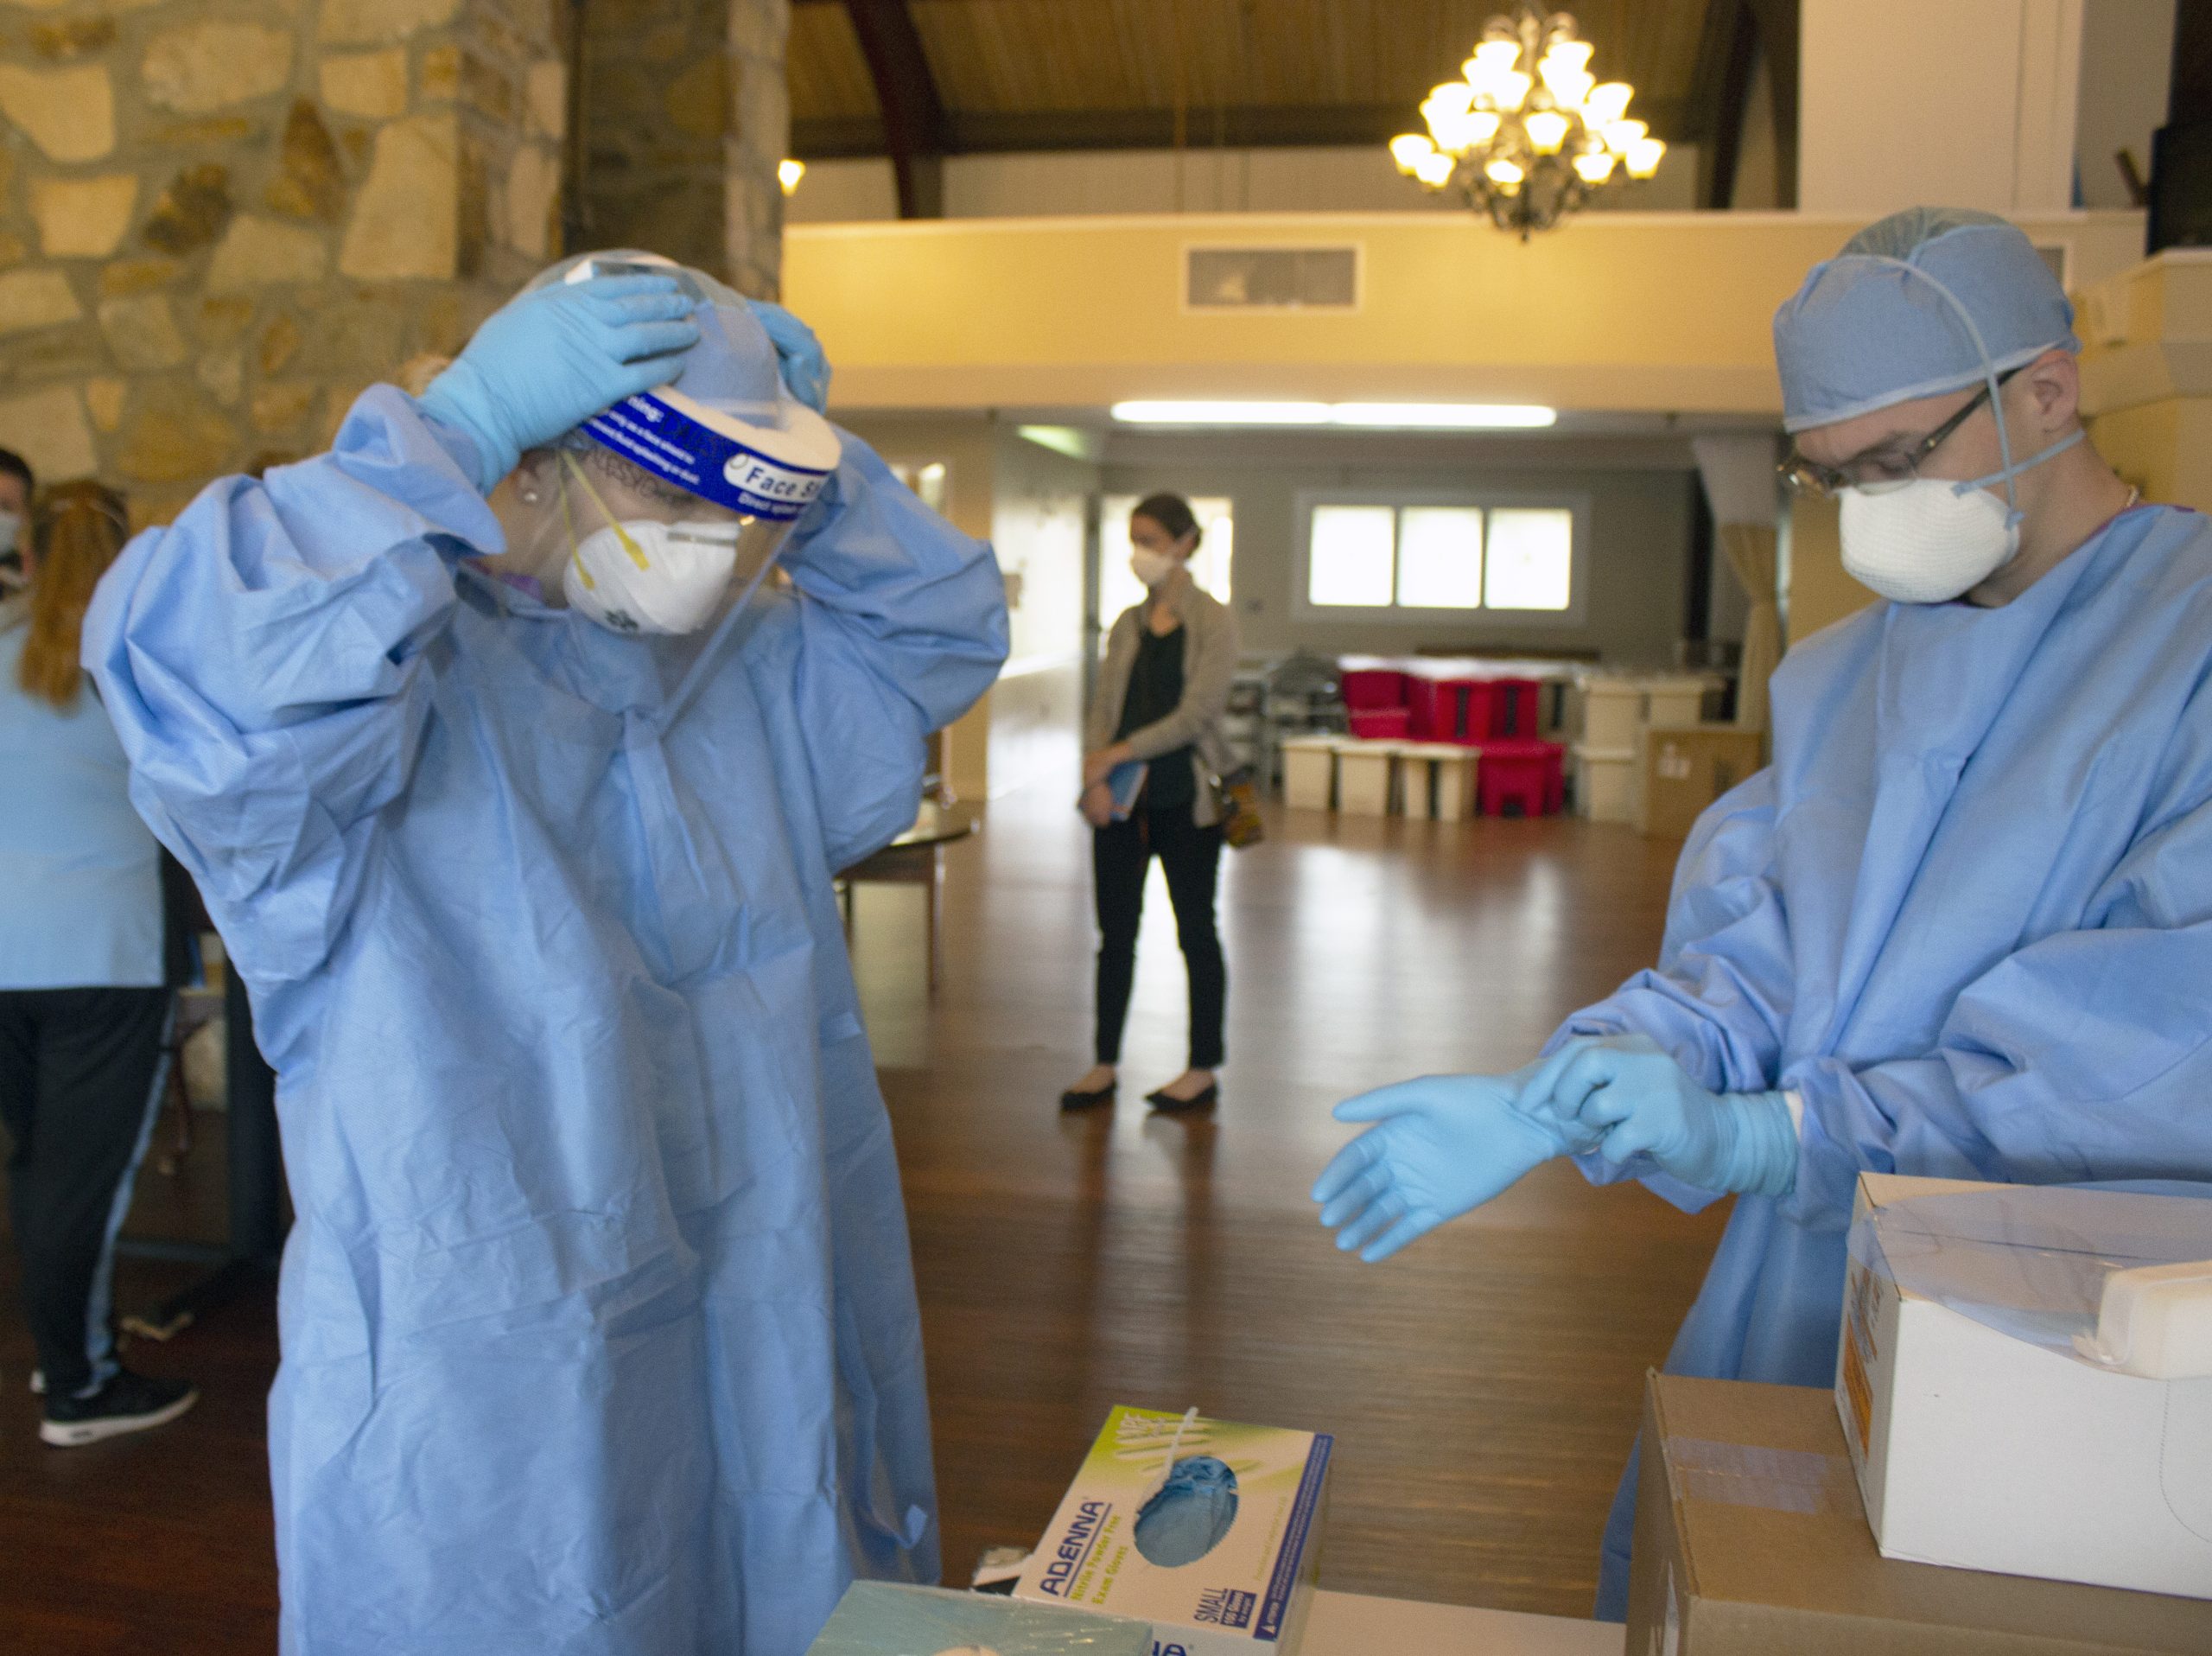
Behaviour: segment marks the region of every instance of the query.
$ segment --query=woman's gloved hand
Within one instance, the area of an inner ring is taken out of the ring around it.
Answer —
[[[747,299],[747,303],[773,343],[785,385],[794,397],[818,413],[825,412],[830,371],[817,338],[810,327],[790,311],[772,303]]]
[[[1702,1189],[1739,1194],[1787,1194],[1794,1185],[1800,1147],[1797,1125],[1781,1092],[1715,1094],[1695,1082],[1667,1052],[1645,1035],[1579,1037],[1531,1069],[1518,1099],[1522,1109],[1548,1114],[1598,1136],[1599,1151],[1617,1166],[1643,1153],[1678,1180]]]
[[[1388,1086],[1342,1103],[1332,1111],[1337,1120],[1377,1124],[1339,1150],[1312,1188],[1324,1226],[1338,1231],[1337,1246],[1373,1264],[1440,1225],[1497,1196],[1545,1161],[1592,1147],[1595,1136],[1573,1132],[1542,1110],[1525,1110],[1517,1102],[1534,1066],[1509,1076],[1432,1076]]]
[[[487,494],[530,449],[550,442],[627,397],[669,382],[680,372],[682,356],[700,336],[689,316],[696,303],[671,277],[635,273],[548,286],[520,296],[486,320],[452,365],[438,376],[419,400],[426,412],[467,434],[478,451],[478,488]]]

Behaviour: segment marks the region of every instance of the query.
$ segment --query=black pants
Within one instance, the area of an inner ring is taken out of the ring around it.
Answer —
[[[1219,826],[1199,828],[1187,804],[1154,812],[1140,808],[1126,820],[1094,831],[1095,906],[1101,938],[1096,971],[1096,1061],[1116,1064],[1131,992],[1144,889],[1150,858],[1158,855],[1166,882],[1189,979],[1189,1067],[1204,1070],[1222,1064],[1226,966],[1215,922],[1215,901],[1223,834]]]
[[[14,1142],[9,1165],[12,1226],[22,1267],[24,1308],[50,1392],[79,1392],[94,1379],[94,1361],[104,1359],[111,1344],[106,1323],[111,1248],[152,1111],[172,997],[161,987],[0,991],[0,1114]]]

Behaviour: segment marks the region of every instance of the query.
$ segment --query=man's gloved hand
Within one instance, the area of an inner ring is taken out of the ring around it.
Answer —
[[[791,394],[818,414],[825,411],[830,370],[818,340],[810,327],[790,311],[772,303],[747,299],[747,305],[766,330],[776,349],[783,378]]]
[[[1794,1188],[1798,1156],[1798,1129],[1781,1092],[1715,1094],[1692,1080],[1672,1057],[1647,1036],[1634,1035],[1578,1038],[1529,1071],[1518,1100],[1522,1110],[1550,1114],[1599,1136],[1598,1150],[1617,1166],[1642,1152],[1672,1176],[1704,1190],[1782,1196]]]
[[[1338,1120],[1377,1124],[1339,1150],[1312,1188],[1323,1226],[1338,1230],[1337,1245],[1370,1263],[1384,1258],[1436,1226],[1496,1197],[1544,1161],[1592,1147],[1595,1136],[1571,1131],[1542,1110],[1523,1110],[1516,1102],[1535,1066],[1509,1076],[1431,1076],[1382,1088],[1340,1104],[1332,1112]]]
[[[556,284],[523,294],[485,321],[455,361],[435,379],[419,401],[425,411],[468,434],[479,454],[477,485],[486,494],[514,468],[524,450],[551,441],[624,398],[672,380],[681,370],[682,355],[698,338],[698,328],[687,318],[696,304],[672,277],[636,273]]]

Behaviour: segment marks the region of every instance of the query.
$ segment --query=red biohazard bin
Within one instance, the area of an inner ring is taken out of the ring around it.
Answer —
[[[1490,697],[1488,734],[1491,737],[1528,740],[1536,737],[1540,728],[1542,685],[1538,680],[1522,678],[1501,678],[1488,681]]]
[[[1492,715],[1490,685],[1484,681],[1464,679],[1427,679],[1414,678],[1409,685],[1410,734],[1414,739],[1472,745],[1483,742],[1490,736]]]
[[[1405,738],[1408,733],[1410,713],[1406,707],[1348,710],[1347,717],[1351,736],[1359,739],[1397,740]]]
[[[1342,700],[1348,711],[1402,708],[1407,704],[1408,675],[1395,670],[1363,668],[1344,671],[1339,680]]]
[[[1529,817],[1557,813],[1563,804],[1563,748],[1560,744],[1535,740],[1490,740],[1482,743],[1478,772],[1478,806],[1484,816],[1503,816],[1511,809]]]

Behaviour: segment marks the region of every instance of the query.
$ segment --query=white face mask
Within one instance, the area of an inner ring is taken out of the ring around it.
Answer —
[[[1179,561],[1171,556],[1139,546],[1133,551],[1129,565],[1136,578],[1148,589],[1155,589],[1169,579],[1179,566]]]
[[[1936,603],[1957,599],[1992,576],[2014,557],[2019,546],[2021,516],[1986,490],[2000,481],[2007,486],[2019,474],[2082,441],[2087,432],[2077,432],[2022,463],[1967,483],[1925,478],[1871,489],[1853,487],[1840,492],[1841,557],[1847,573],[1881,596],[1902,603]]]
[[[654,520],[617,521],[574,461],[564,454],[562,462],[607,522],[577,542],[570,524],[571,553],[563,568],[563,587],[569,604],[603,627],[621,634],[682,634],[698,631],[709,621],[731,585],[743,525],[736,521],[664,522]],[[569,509],[564,481],[562,504],[564,518]]]

